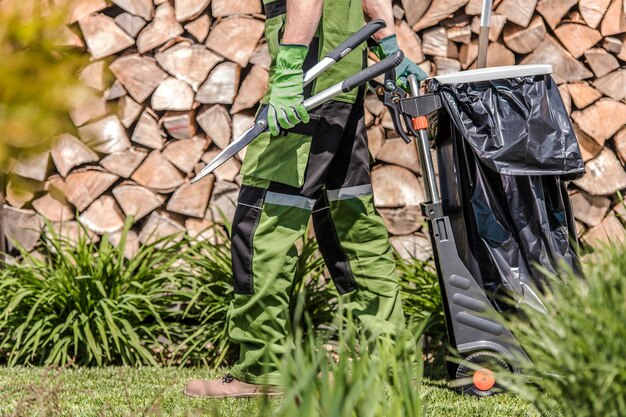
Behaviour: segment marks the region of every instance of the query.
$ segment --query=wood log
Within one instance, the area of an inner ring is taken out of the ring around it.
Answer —
[[[572,7],[578,3],[578,0],[539,0],[536,6],[536,10],[542,15],[550,27],[554,30],[561,20]]]
[[[407,235],[405,236],[394,236],[390,239],[390,243],[398,253],[401,258],[407,261],[411,261],[418,260],[424,262],[428,261],[432,256],[432,251],[430,239],[422,235]]]
[[[217,64],[223,61],[223,58],[208,50],[204,45],[192,44],[189,42],[181,42],[162,52],[157,53],[155,57],[158,64],[170,74],[178,79],[187,83],[196,91],[202,84],[206,80],[209,73]]]
[[[218,181],[223,181],[234,182],[236,178],[240,171],[241,165],[235,158],[231,158],[226,162],[215,170],[214,173],[215,176]],[[202,156],[202,161],[207,164],[220,152],[218,151],[214,150],[206,153]]]
[[[232,107],[230,113],[234,114],[246,109],[251,108],[257,104],[263,97],[268,87],[269,71],[259,65],[254,65],[247,77],[243,81]]]
[[[131,140],[136,143],[158,150],[162,149],[165,141],[166,135],[161,129],[157,123],[156,116],[150,109],[146,109],[142,114],[134,130]]]
[[[52,174],[47,180],[44,184],[44,191],[55,193],[60,193],[64,195],[64,191],[65,183],[64,179],[58,174]]]
[[[118,103],[118,115],[121,122],[124,127],[129,128],[137,120],[144,107],[135,101],[128,95],[121,98]]]
[[[575,58],[579,58],[586,51],[592,47],[602,39],[602,36],[599,31],[580,24],[563,24],[554,31],[557,37],[566,48]]]
[[[126,216],[133,217],[133,221],[137,221],[163,205],[165,198],[158,194],[148,189],[131,182],[126,182],[116,187],[111,191],[113,195]]]
[[[33,201],[32,206],[42,217],[52,222],[60,222],[74,220],[74,210],[61,193],[50,192],[45,194],[41,197]]]
[[[368,144],[370,152],[372,157],[376,158],[380,150],[385,144],[385,131],[380,125],[376,125],[371,127],[367,130],[368,140]]]
[[[216,181],[214,184],[209,205],[209,209],[213,220],[217,223],[222,224],[232,224],[237,203],[239,191],[239,186],[230,182],[220,181]]]
[[[570,195],[570,199],[575,218],[591,227],[596,226],[601,223],[608,211],[611,205],[611,201],[609,198],[601,196],[595,196],[582,191]]]
[[[183,22],[195,19],[201,15],[203,11],[207,8],[211,0],[174,0],[175,8],[175,14],[176,18],[179,22]]]
[[[575,59],[549,35],[546,35],[543,41],[532,53],[522,60],[521,64],[551,64],[553,67],[553,77],[557,84],[561,84],[567,82],[579,81],[593,76],[593,74],[581,63]]]
[[[183,111],[192,109],[194,105],[194,97],[195,95],[193,89],[185,82],[173,77],[170,77],[161,83],[156,89],[151,100],[152,108],[155,110],[176,110]]]
[[[177,112],[167,111],[161,120],[161,122],[169,135],[176,139],[191,139],[196,135],[195,111]]]
[[[63,192],[68,201],[80,212],[86,209],[91,203],[108,189],[118,178],[119,176],[93,168],[74,171],[68,175],[63,186]]]
[[[588,26],[595,29],[599,24],[604,16],[610,4],[611,0],[579,0],[579,10],[583,18]]]
[[[488,47],[487,60],[486,67],[510,66],[515,65],[515,55],[508,49],[500,43],[496,42],[491,42]]]
[[[213,104],[232,104],[237,94],[239,84],[240,68],[237,64],[230,62],[225,62],[216,66],[209,75],[206,81],[199,89],[195,99],[200,103]]]
[[[124,236],[124,231],[120,231],[112,233],[109,236],[110,242],[115,245],[119,247],[123,241],[124,247],[124,254],[127,259],[132,259],[136,255],[139,250],[139,241],[138,236],[136,232],[132,230],[128,230]]]
[[[105,195],[93,202],[88,209],[78,216],[78,220],[82,225],[96,234],[112,233],[122,229],[125,221],[125,217],[118,205],[113,197]]]
[[[72,98],[70,101],[75,101],[73,104],[69,114],[75,126],[79,127],[90,121],[97,119],[107,114],[107,101],[102,97],[87,95],[88,96]]]
[[[584,52],[584,54],[588,64],[591,68],[597,78],[602,77],[618,68],[620,66],[616,58],[604,49],[600,48],[593,48]]]
[[[76,245],[79,240],[83,240],[94,243],[99,241],[99,236],[86,228],[76,221],[70,221],[66,222],[52,223],[52,230],[46,229],[43,230],[46,235],[51,239],[53,235],[61,239],[63,243],[72,246]]]
[[[433,0],[427,11],[416,24],[412,25],[415,32],[435,25],[468,3],[468,0]]]
[[[424,54],[429,55],[444,57],[448,57],[448,39],[446,30],[442,27],[438,27],[436,28],[427,30],[423,34],[422,50]]]
[[[35,211],[15,208],[5,205],[2,210],[4,236],[13,247],[20,247],[27,251],[31,251],[35,247],[39,240],[43,223],[40,217]]]
[[[495,42],[498,40],[507,20],[505,16],[498,14],[493,14],[491,20],[491,24],[488,37],[491,42]],[[479,34],[480,28],[480,17],[475,17],[472,21],[471,26],[472,33]]]
[[[163,151],[163,156],[171,162],[175,166],[182,171],[186,173],[190,173],[203,154],[207,146],[207,140],[197,136],[190,139],[174,141],[170,142]]]
[[[603,36],[610,36],[626,32],[626,12],[623,11],[622,6],[623,0],[612,0],[604,16],[600,25],[600,30]]]
[[[458,72],[462,69],[459,60],[449,58],[439,57],[435,57],[434,62],[437,69],[437,75],[441,75]]]
[[[365,108],[376,117],[380,116],[383,111],[387,111],[384,105],[378,98],[375,94],[369,94],[365,96],[364,104]]]
[[[620,50],[617,56],[620,60],[625,61],[626,61],[626,41],[622,42]],[[626,37],[625,39],[626,40]]]
[[[614,244],[626,241],[626,230],[614,213],[610,213],[600,224],[587,231],[583,237],[583,241],[587,244],[593,246],[597,246],[609,244]]]
[[[533,15],[533,13],[537,4],[537,0],[503,0],[496,9],[496,13],[503,15],[510,21],[520,26],[524,27],[528,26]]]
[[[64,177],[68,174],[71,169],[75,167],[86,163],[99,161],[98,155],[76,137],[70,134],[64,133],[53,139],[51,150],[52,159],[59,173]]]
[[[405,206],[417,206],[426,199],[422,184],[415,175],[409,169],[391,165],[383,166],[372,171],[372,183],[374,191],[374,202],[376,207],[389,208],[393,208]]]
[[[100,165],[110,172],[123,178],[129,178],[145,158],[147,157],[148,153],[146,150],[138,148],[131,148],[122,152],[112,153],[100,161]]]
[[[140,17],[129,13],[123,13],[115,17],[114,22],[120,27],[130,36],[134,38],[138,35],[141,30],[146,26],[147,22]]]
[[[471,26],[469,25],[457,26],[447,29],[447,36],[449,40],[459,43],[468,44],[470,43],[472,33]]]
[[[562,85],[558,87],[559,91],[568,115],[570,115],[572,110],[572,102],[571,95],[569,91],[568,86],[567,84],[562,84]]]
[[[110,69],[119,81],[124,87],[135,101],[142,103],[150,96],[158,85],[168,77],[167,73],[160,68],[152,58],[144,57],[137,55],[128,55],[119,58],[110,65]]]
[[[508,26],[504,28],[504,34],[503,38],[504,42],[508,48],[520,54],[528,54],[535,50],[542,42],[546,34],[546,29],[542,17],[536,16],[531,22],[527,28],[521,28],[517,25],[513,26]]]
[[[212,8],[212,15],[217,18],[220,17],[224,17],[234,15],[245,15],[260,14],[263,13],[260,0],[240,0],[236,1],[226,0],[213,0],[211,4]]]
[[[224,149],[230,142],[232,136],[231,123],[231,117],[227,110],[222,105],[214,105],[210,107],[205,107],[199,111],[196,120],[200,126],[209,137],[220,149]]]
[[[154,3],[150,0],[111,0],[116,4],[123,9],[129,13],[133,15],[141,17],[144,21],[151,21],[154,16]]]
[[[79,20],[79,25],[89,51],[93,59],[99,59],[110,56],[135,44],[134,39],[125,32],[116,24],[114,20],[107,16],[99,14],[86,16]]]
[[[154,18],[140,33],[137,38],[136,42],[139,53],[143,54],[162,45],[168,41],[182,34],[184,29],[176,19],[175,12],[169,2],[165,2],[156,8]]]
[[[465,7],[465,14],[472,16],[480,15],[482,11],[483,0],[470,0]],[[497,5],[497,1],[495,4]]]
[[[105,0],[83,0],[66,4],[72,8],[69,14],[68,24],[70,24],[78,22],[81,19],[95,13],[107,8],[108,4]]]
[[[167,210],[173,212],[194,217],[203,218],[205,215],[215,180],[215,176],[209,175],[192,184],[188,183],[184,184],[176,190],[170,199],[167,206]]]
[[[203,43],[208,35],[211,23],[210,15],[204,14],[196,19],[188,23],[183,28],[192,35],[198,42]]]
[[[165,213],[153,212],[139,234],[139,240],[143,245],[154,244],[159,248],[165,247],[168,244],[182,240],[183,236],[185,230],[183,226],[178,223]],[[171,237],[176,236],[166,242],[161,240],[167,237]]]
[[[44,184],[40,181],[24,178],[17,175],[9,175],[6,185],[5,196],[6,201],[12,206],[17,208],[21,208],[34,199],[36,195],[44,189]]]
[[[160,193],[168,193],[173,191],[185,182],[182,176],[178,170],[163,156],[161,152],[156,150],[151,152],[148,156],[130,178],[137,183]]]
[[[424,61],[424,55],[422,51],[422,46],[419,38],[407,23],[403,21],[397,21],[395,25],[398,44],[408,58],[416,63],[420,63]]]
[[[250,64],[255,65],[259,65],[269,71],[271,64],[271,57],[270,57],[267,43],[263,43],[258,46],[253,52],[250,58]]]
[[[252,115],[241,113],[239,113],[232,116],[232,140],[235,140],[255,123],[255,119]],[[242,161],[244,160],[246,148],[238,153],[238,158]]]
[[[614,140],[615,148],[622,162],[626,165],[626,127],[624,127],[616,134]]]
[[[626,99],[626,69],[619,69],[608,74],[603,77],[596,80],[593,85],[605,95],[616,100],[621,100]]]
[[[475,41],[469,44],[465,45],[465,44],[461,46],[459,55],[459,59],[461,64],[462,69],[467,69],[476,61],[478,53],[478,43]]]
[[[22,151],[16,159],[11,169],[11,173],[18,175],[25,178],[33,179],[39,181],[45,181],[48,172],[50,152],[47,150],[36,150],[30,151]]]
[[[567,85],[571,97],[573,101],[575,106],[579,109],[583,109],[597,100],[602,97],[602,94],[588,84],[587,82],[582,81]]]
[[[220,235],[216,231],[216,226],[213,220],[190,218],[185,221],[185,228],[190,237],[198,241],[206,242],[212,245],[223,243]]]
[[[387,139],[382,147],[377,154],[376,158],[387,163],[400,166],[408,169],[418,174],[420,173],[420,168],[419,159],[416,148],[413,143],[407,144],[400,138],[394,139]]]
[[[412,26],[416,24],[422,17],[425,13],[431,4],[431,0],[425,0],[417,2],[413,0],[401,0],[402,5],[405,12],[406,20],[408,25]]]
[[[626,104],[618,102],[608,98],[604,98],[597,101],[592,105],[581,111],[573,112],[571,116],[574,121],[578,124],[583,131],[589,135],[600,144],[603,145],[605,140],[614,135],[626,122]]]
[[[619,38],[615,37],[605,37],[603,41],[602,47],[608,51],[609,52],[616,54],[620,53],[623,43]]]
[[[264,23],[259,20],[247,17],[230,17],[224,19],[212,28],[208,36],[206,43],[207,47],[222,56],[238,64],[243,68],[245,68],[264,31]]]
[[[111,86],[105,91],[104,96],[107,101],[115,100],[127,95],[127,91],[119,81],[115,80]]]
[[[56,41],[58,46],[66,47],[71,48],[85,49],[85,45],[82,37],[70,28],[66,26],[60,27],[59,39]]]
[[[397,209],[380,208],[379,212],[384,221],[388,231],[393,235],[409,235],[419,230],[424,220],[421,211],[421,207],[417,206],[407,206]]]
[[[79,73],[79,78],[81,82],[87,86],[102,92],[106,88],[105,75],[105,60],[101,60],[92,63],[83,68]]]
[[[573,182],[580,188],[593,195],[611,195],[625,188],[626,188],[626,173],[613,151],[605,147],[599,156],[585,164],[585,176]]]

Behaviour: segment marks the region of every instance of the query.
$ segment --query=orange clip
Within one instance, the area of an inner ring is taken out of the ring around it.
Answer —
[[[412,119],[412,123],[413,129],[417,131],[428,128],[428,122],[426,117],[425,116],[421,116]]]

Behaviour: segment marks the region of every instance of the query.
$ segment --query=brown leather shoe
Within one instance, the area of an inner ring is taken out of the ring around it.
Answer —
[[[236,379],[228,374],[221,379],[208,381],[198,380],[189,381],[184,390],[184,394],[192,397],[215,398],[222,398],[231,397],[244,398],[266,396],[270,397],[275,396],[279,396],[283,394],[281,387],[268,385],[260,385],[247,383]]]

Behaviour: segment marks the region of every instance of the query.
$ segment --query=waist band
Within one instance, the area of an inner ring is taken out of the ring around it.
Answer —
[[[271,2],[264,4],[264,10],[267,20],[287,13],[287,0],[276,0]]]

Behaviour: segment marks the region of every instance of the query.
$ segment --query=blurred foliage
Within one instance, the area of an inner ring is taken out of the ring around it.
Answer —
[[[91,93],[78,81],[77,72],[88,63],[88,55],[79,50],[62,46],[66,41],[68,29],[66,25],[73,0],[48,2],[51,0],[1,0],[0,6],[0,98],[0,167],[4,167],[10,157],[16,156],[23,148],[44,147],[54,135],[73,128],[68,113],[74,101],[84,99]]]

